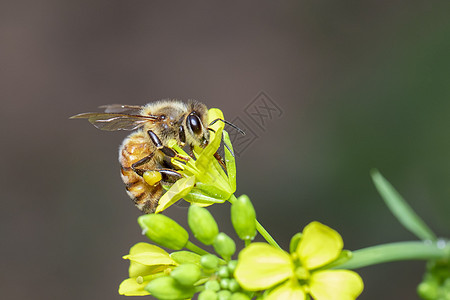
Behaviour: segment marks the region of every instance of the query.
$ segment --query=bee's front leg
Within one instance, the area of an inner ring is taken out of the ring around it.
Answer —
[[[172,149],[166,146],[164,146],[159,138],[152,130],[148,130],[147,132],[149,136],[156,148],[166,155],[171,158],[177,158],[185,161],[189,160],[189,158],[178,154]]]
[[[137,169],[138,167],[143,165],[150,161],[153,157],[154,156],[154,152],[152,152],[152,153],[136,162],[131,165],[132,170],[137,174],[140,176],[143,176],[143,174],[146,170],[141,169]]]

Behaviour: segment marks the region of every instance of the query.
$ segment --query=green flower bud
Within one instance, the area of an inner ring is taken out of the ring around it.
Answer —
[[[215,292],[211,290],[206,290],[202,292],[201,292],[198,297],[198,300],[217,300],[218,296],[217,296],[216,292]]]
[[[231,206],[231,220],[234,228],[240,239],[245,240],[251,240],[255,237],[256,233],[256,214],[253,206],[248,196],[246,195],[242,195],[236,199]]]
[[[184,286],[193,286],[195,282],[196,282],[200,279],[201,275],[201,271],[199,267],[197,265],[193,264],[182,264],[173,270],[170,274],[171,277],[175,279],[178,283]]]
[[[429,300],[433,299],[437,299],[438,295],[439,286],[437,282],[431,281],[425,281],[421,283],[420,283],[417,288],[417,292],[422,299],[426,299]]]
[[[211,290],[215,292],[219,291],[220,289],[220,285],[218,281],[216,280],[210,280],[205,283],[205,289],[207,290]]]
[[[188,223],[196,239],[206,245],[211,245],[218,233],[218,227],[216,222],[211,214],[207,209],[194,204],[190,206],[188,213]]]
[[[175,279],[169,276],[163,276],[165,277],[160,277],[153,280],[148,284],[145,288],[151,295],[159,299],[165,300],[174,299],[182,299],[191,298],[194,294],[196,290],[192,287],[185,287],[177,283]]]
[[[183,248],[188,241],[189,236],[187,231],[176,222],[168,217],[160,214],[149,214],[138,217],[138,222],[147,237],[156,243],[167,248],[175,250],[179,250]]]
[[[214,241],[213,246],[216,252],[222,256],[225,260],[229,260],[231,257],[235,252],[236,248],[235,242],[227,235],[225,233],[221,232],[216,237]]]
[[[228,267],[230,274],[234,274],[234,272],[236,268],[238,261],[236,260],[232,260],[228,262]]]
[[[172,259],[178,263],[179,264],[191,263],[196,264],[200,264],[200,255],[197,254],[189,251],[176,251],[178,252],[173,252],[169,255],[171,259]]]
[[[227,290],[222,290],[217,293],[218,299],[219,300],[229,300],[231,297],[231,292]]]
[[[220,287],[225,290],[228,289],[230,280],[229,278],[225,278],[221,279],[220,283]]]
[[[235,292],[239,290],[240,288],[240,286],[236,279],[232,278],[231,278],[228,285],[228,289],[232,292]]]
[[[218,276],[222,278],[226,278],[230,277],[230,273],[228,267],[229,266],[224,266],[220,267],[217,273]]]
[[[445,288],[447,292],[449,292],[448,296],[449,294],[450,296],[450,278],[446,278],[448,279],[445,279],[443,285],[442,283],[443,288]]]
[[[231,300],[250,300],[251,298],[247,296],[247,295],[243,293],[237,292],[238,293],[233,293],[230,299]]]
[[[216,256],[212,254],[206,254],[201,257],[200,262],[201,266],[202,266],[206,269],[215,269],[218,267],[219,263],[219,258]]]
[[[296,252],[297,248],[298,245],[301,239],[302,235],[302,233],[300,232],[298,233],[297,233],[291,238],[290,245],[290,253],[292,253]]]

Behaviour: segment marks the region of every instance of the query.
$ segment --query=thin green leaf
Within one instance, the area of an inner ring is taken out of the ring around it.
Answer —
[[[410,231],[422,240],[437,240],[436,236],[420,217],[419,217],[402,197],[395,189],[376,169],[371,172],[372,179],[378,191],[393,214],[406,229]]]

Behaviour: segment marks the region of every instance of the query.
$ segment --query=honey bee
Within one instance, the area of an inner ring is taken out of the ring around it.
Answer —
[[[207,108],[203,103],[195,101],[184,102],[176,100],[161,100],[144,106],[124,105],[116,104],[100,106],[105,109],[105,113],[82,113],[71,117],[71,119],[86,119],[98,129],[109,131],[126,130],[136,130],[125,138],[119,149],[119,162],[121,166],[121,176],[128,194],[139,210],[148,213],[154,212],[163,193],[163,184],[171,185],[182,176],[171,162],[171,158],[176,156],[187,161],[190,157],[181,157],[173,150],[166,145],[168,141],[174,139],[180,147],[188,146],[192,157],[192,147],[197,146],[204,148],[208,144],[210,136],[208,125]],[[152,186],[144,180],[143,175],[147,171],[157,171],[160,175]],[[216,157],[223,166],[223,159],[216,153]],[[223,120],[217,119],[226,123],[231,124]]]

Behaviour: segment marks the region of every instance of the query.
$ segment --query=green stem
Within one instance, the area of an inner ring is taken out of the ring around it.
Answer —
[[[192,243],[193,242],[188,241],[184,248],[186,248],[200,255],[210,254],[210,253],[206,251]]]
[[[341,269],[355,269],[363,267],[392,261],[411,260],[426,260],[450,258],[450,243],[443,240],[439,240],[435,242],[427,241],[419,241],[399,242],[379,245],[358,250],[352,252],[352,258],[342,264],[335,267]]]
[[[278,244],[272,237],[264,227],[260,224],[258,220],[256,220],[256,228],[257,230],[266,241],[271,245],[279,249],[281,249],[281,248]],[[236,200],[238,199],[236,197],[233,193],[228,200],[231,204]]]
[[[278,244],[272,237],[258,221],[257,219],[256,222],[256,228],[257,230],[269,244],[279,249],[281,249],[281,248]]]

